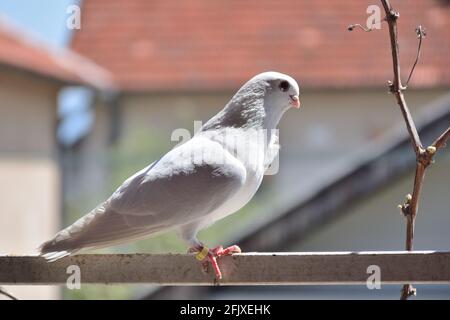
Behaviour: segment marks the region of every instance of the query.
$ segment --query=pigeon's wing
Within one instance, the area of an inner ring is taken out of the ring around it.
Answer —
[[[238,192],[245,181],[246,175],[246,170],[242,163],[234,157],[218,143],[200,136],[194,138],[169,152],[159,160],[153,163],[124,182],[108,200],[96,209],[56,235],[56,237],[45,244],[41,248],[41,253],[49,253],[65,251],[69,252],[87,247],[98,247],[126,241],[188,223],[200,219],[220,206]]]
[[[246,180],[246,170],[242,163],[234,157],[218,143],[202,137],[197,136],[188,142],[174,149],[159,160],[126,181],[109,199],[109,207],[116,212],[124,215],[131,225],[136,217],[147,217],[151,221],[173,225],[180,225],[202,217],[224,203],[229,197],[237,192]]]

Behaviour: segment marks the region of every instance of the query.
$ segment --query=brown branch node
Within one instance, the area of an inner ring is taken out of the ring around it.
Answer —
[[[389,12],[389,14],[386,19],[388,21],[394,21],[394,22],[400,17],[400,13],[392,9]]]
[[[406,300],[410,297],[412,296],[416,296],[417,294],[417,289],[412,286],[413,285],[407,284],[409,285],[404,285],[403,289],[401,291],[401,300]]]
[[[407,194],[405,197],[406,199],[404,203],[399,205],[398,206],[402,215],[406,217],[411,214],[410,208],[411,206],[412,195],[411,194]]]
[[[425,149],[425,150],[421,148],[420,152],[417,158],[417,161],[420,163],[426,168],[431,165],[434,161],[433,159],[435,154],[436,154],[437,149],[433,146],[430,146]]]

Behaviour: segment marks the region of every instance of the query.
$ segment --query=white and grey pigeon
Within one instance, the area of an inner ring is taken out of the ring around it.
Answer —
[[[105,247],[146,237],[153,234],[175,229],[190,247],[189,252],[197,252],[196,258],[207,268],[208,261],[212,264],[217,278],[222,278],[216,257],[240,252],[240,247],[234,246],[224,249],[220,246],[211,250],[196,238],[198,231],[239,210],[254,196],[262,181],[264,173],[277,154],[279,148],[276,128],[283,113],[291,107],[300,108],[298,83],[290,76],[276,72],[265,72],[254,77],[242,86],[223,109],[206,123],[189,141],[174,148],[159,159],[126,180],[106,201],[71,225],[61,231],[52,239],[44,243],[40,248],[40,254],[50,261],[54,261],[83,249]]]

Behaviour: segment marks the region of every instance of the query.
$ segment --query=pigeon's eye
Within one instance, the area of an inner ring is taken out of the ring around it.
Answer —
[[[288,82],[289,81],[284,80],[280,82],[279,87],[281,91],[285,92],[289,90],[290,86]]]

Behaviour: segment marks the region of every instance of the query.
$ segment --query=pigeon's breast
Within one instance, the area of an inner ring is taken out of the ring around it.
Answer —
[[[233,128],[212,136],[212,140],[219,142],[238,160],[243,164],[246,169],[246,179],[240,190],[225,203],[210,214],[211,222],[216,221],[239,210],[250,201],[258,189],[262,181],[265,170],[264,164],[265,156],[265,152],[267,149],[267,143],[262,133],[255,130],[246,130]]]

